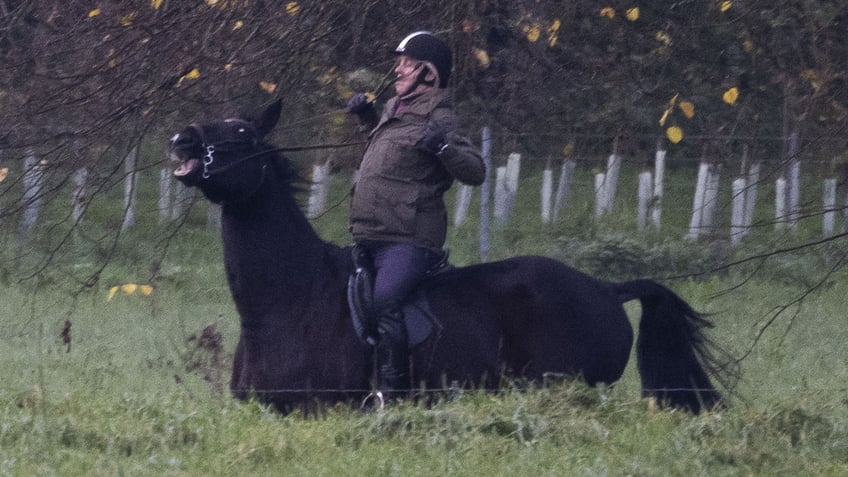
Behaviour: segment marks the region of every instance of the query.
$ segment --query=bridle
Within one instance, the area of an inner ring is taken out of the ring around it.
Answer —
[[[201,143],[201,147],[205,152],[202,161],[203,166],[202,179],[208,179],[213,176],[229,171],[244,162],[277,151],[274,149],[268,149],[244,156],[222,167],[213,170],[209,168],[215,161],[215,153],[221,151],[237,151],[243,149],[243,145],[248,145],[252,148],[258,147],[260,140],[253,130],[249,141],[223,141],[215,143],[209,141],[202,127],[196,123],[192,123],[189,127],[198,135]],[[252,129],[252,125],[246,122],[239,120],[226,120],[244,122],[246,128],[240,129],[240,132]]]
[[[353,141],[349,142],[285,147],[263,149],[254,153],[245,155],[221,167],[215,168],[210,167],[216,162],[216,154],[220,152],[247,150],[254,149],[260,145],[261,140],[254,127],[251,123],[240,119],[228,119],[223,122],[231,122],[240,123],[244,129],[238,131],[251,133],[247,140],[223,140],[219,142],[210,141],[202,126],[196,123],[189,124],[189,128],[194,131],[200,141],[200,145],[204,154],[201,159],[203,170],[201,174],[202,180],[207,180],[215,176],[229,171],[237,167],[246,161],[257,159],[272,153],[285,152],[294,152],[324,149],[335,149],[363,145],[368,141]],[[245,200],[257,193],[262,186],[267,176],[267,164],[263,159],[260,179],[256,186],[240,200]]]
[[[245,121],[234,119],[225,122],[241,122],[245,125],[238,132],[246,132],[251,129],[251,135],[247,141],[230,141],[224,140],[216,143],[208,140],[203,128],[194,122],[189,126],[198,136],[205,154],[202,158],[203,170],[201,176],[203,180],[207,180],[214,176],[227,172],[246,161],[255,159],[277,151],[273,149],[267,149],[246,155],[222,167],[210,169],[214,162],[216,152],[245,150],[245,145],[255,149],[259,145],[260,141],[251,124]],[[261,164],[261,175],[255,187],[239,200],[245,200],[256,194],[265,182],[267,175],[267,164],[264,160]]]

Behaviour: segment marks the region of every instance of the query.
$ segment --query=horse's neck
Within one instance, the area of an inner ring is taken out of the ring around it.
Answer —
[[[298,294],[313,275],[319,272],[319,265],[323,258],[325,244],[317,235],[299,208],[294,198],[285,191],[272,187],[264,187],[253,200],[240,203],[225,204],[222,210],[222,236],[224,243],[225,260],[228,274],[238,274],[238,283],[245,287],[251,286],[261,289],[272,288]]]

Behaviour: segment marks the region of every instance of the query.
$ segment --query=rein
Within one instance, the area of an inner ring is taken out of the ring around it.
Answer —
[[[327,144],[282,147],[269,149],[250,154],[239,159],[223,167],[212,170],[208,167],[214,163],[214,155],[217,149],[214,144],[205,145],[205,141],[202,146],[205,149],[206,153],[202,160],[204,170],[202,176],[205,179],[229,171],[244,162],[250,160],[272,153],[283,152],[294,152],[310,150],[331,149],[336,149],[366,144],[367,141],[353,141],[355,142]]]

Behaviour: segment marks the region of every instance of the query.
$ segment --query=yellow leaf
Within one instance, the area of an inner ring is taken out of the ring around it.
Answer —
[[[0,182],[2,182],[7,178],[8,174],[8,167],[3,167],[5,168],[0,168]]]
[[[200,76],[200,70],[197,68],[193,68],[193,69],[184,75],[181,79],[181,80],[186,79],[194,80],[199,78]]]
[[[666,131],[666,136],[672,143],[676,144],[681,141],[683,137],[683,133],[682,129],[676,126],[670,126]]]
[[[233,66],[231,63],[227,63],[229,64],[224,65],[224,69],[226,72],[230,72],[233,68]]]
[[[127,27],[131,26],[136,15],[135,13],[129,13],[131,14],[124,15],[120,20],[120,24],[125,27]]]
[[[91,18],[95,17],[101,14],[101,9],[99,8],[95,8],[88,13],[88,17]]]
[[[733,1],[726,0],[721,3],[720,7],[720,11],[723,13],[730,9],[732,5]]]
[[[679,95],[679,93],[677,94],[675,94],[669,102],[669,108],[673,108],[675,105],[678,99]]]
[[[239,20],[233,23],[232,31],[235,31],[242,28],[244,26],[244,22],[241,20]]]
[[[525,30],[527,34],[528,42],[535,43],[539,38],[541,33],[538,23],[526,28]]]
[[[568,143],[570,144],[565,145],[562,150],[563,156],[568,157],[569,157],[573,154],[574,150],[574,144],[572,143]]]
[[[630,21],[637,21],[640,15],[640,9],[637,7],[632,7],[634,8],[629,8],[626,12],[626,18]]]
[[[109,293],[107,299],[107,301],[111,301],[115,295],[119,290],[119,288],[118,286],[114,286],[110,288]]]
[[[558,31],[561,27],[561,23],[559,19],[555,19],[547,31],[548,37],[548,44],[552,47],[556,45],[558,38]]]
[[[145,296],[150,296],[153,292],[153,287],[150,285],[140,285],[139,287],[139,291]]]
[[[695,116],[695,107],[693,103],[689,101],[682,101],[679,105],[679,107],[686,117],[686,118],[691,119]]]
[[[665,46],[669,46],[672,42],[670,36],[666,33],[662,31],[658,31],[655,35],[656,40],[661,42],[665,44]]]
[[[130,295],[134,294],[138,287],[136,284],[135,284],[129,283],[131,284],[125,284],[120,287],[121,291],[126,295]]]
[[[163,0],[151,0],[151,6],[154,10],[158,10],[161,6],[163,2]]]
[[[291,16],[294,16],[298,14],[300,10],[300,6],[299,6],[298,2],[288,2],[286,5],[286,13]]]
[[[614,18],[616,14],[615,10],[611,7],[605,7],[600,10],[600,15],[612,19]]]
[[[277,85],[274,83],[272,83],[264,81],[260,81],[259,85],[262,90],[269,94],[273,94],[276,89]]]
[[[724,92],[723,97],[724,102],[730,105],[734,105],[738,99],[739,93],[738,88],[734,87],[730,87],[727,91]]]
[[[743,42],[743,48],[745,52],[750,53],[753,51],[753,42],[749,39],[745,39]]]
[[[476,59],[481,67],[486,68],[490,65],[490,59],[487,51],[479,48],[473,48],[473,54]]]
[[[659,121],[659,126],[664,126],[669,115],[672,109],[669,106],[664,112]]]

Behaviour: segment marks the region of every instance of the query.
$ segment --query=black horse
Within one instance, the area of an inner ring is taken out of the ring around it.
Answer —
[[[279,101],[256,116],[188,126],[171,139],[171,156],[181,162],[173,174],[187,186],[197,186],[210,201],[222,204],[222,233],[226,274],[241,321],[240,339],[235,351],[231,390],[239,398],[255,397],[285,412],[298,407],[358,399],[368,394],[372,366],[369,347],[357,339],[345,293],[352,266],[350,251],[321,240],[300,209],[295,197],[298,179],[292,164],[262,139],[280,119]],[[412,381],[431,391],[457,385],[495,389],[506,379],[539,382],[551,374],[583,378],[588,384],[613,383],[621,377],[630,355],[634,333],[621,304],[634,299],[641,300],[642,310],[637,351],[644,395],[695,412],[715,406],[722,399],[708,376],[721,378],[722,370],[714,354],[714,346],[702,332],[711,324],[666,287],[647,279],[611,284],[586,275],[550,258],[523,256],[496,262],[449,269],[428,279],[421,288],[437,324],[429,337],[412,351]]]

